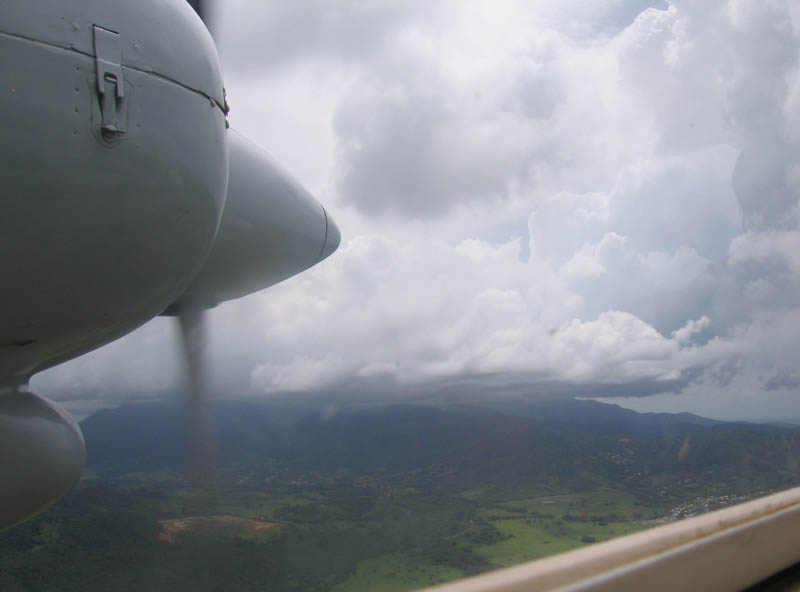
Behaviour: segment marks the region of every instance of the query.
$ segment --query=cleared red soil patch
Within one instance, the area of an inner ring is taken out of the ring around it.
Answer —
[[[240,532],[256,532],[278,527],[277,523],[260,521],[225,515],[218,515],[214,516],[195,516],[157,521],[163,530],[159,535],[159,540],[163,542],[175,543],[177,535],[181,533],[189,533],[200,530],[212,530],[221,528],[230,529]]]

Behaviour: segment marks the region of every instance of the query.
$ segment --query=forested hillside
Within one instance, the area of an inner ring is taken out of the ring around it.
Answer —
[[[448,405],[319,406],[281,402],[228,401],[217,405],[216,414],[220,459],[215,488],[193,488],[184,475],[183,419],[178,407],[162,404],[131,405],[99,412],[82,422],[88,453],[87,469],[79,486],[54,508],[26,524],[0,534],[0,587],[4,590],[406,590],[585,545],[800,483],[800,430],[750,424],[727,424],[689,415],[641,414],[591,401],[560,401],[487,407]]]

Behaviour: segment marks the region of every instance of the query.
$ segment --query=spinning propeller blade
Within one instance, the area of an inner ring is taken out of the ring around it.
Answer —
[[[187,380],[186,411],[190,467],[192,480],[195,485],[209,487],[213,486],[216,475],[217,453],[216,436],[213,425],[206,364],[207,314],[203,308],[184,305],[177,312],[177,317]]]

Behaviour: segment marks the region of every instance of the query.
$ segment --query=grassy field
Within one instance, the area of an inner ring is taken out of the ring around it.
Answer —
[[[590,537],[598,542],[647,528],[643,523],[621,522],[613,522],[603,526],[589,522],[565,522],[557,520],[535,520],[529,522],[523,519],[506,519],[493,522],[494,527],[510,537],[496,544],[477,547],[476,551],[495,565],[508,566],[585,546],[590,543],[583,542],[584,537]]]
[[[659,511],[651,508],[644,509],[637,505],[635,497],[627,493],[608,488],[601,488],[590,492],[499,501],[480,510],[478,514],[488,521],[507,538],[497,543],[475,547],[475,551],[495,565],[508,566],[558,553],[642,530],[656,525],[645,518],[645,514],[655,518]],[[481,497],[471,492],[470,498],[477,500]]]
[[[598,542],[644,529],[654,525],[643,517],[643,510],[632,495],[612,489],[605,488],[579,494],[512,499],[494,499],[484,490],[471,490],[463,493],[459,496],[476,505],[476,511],[471,519],[465,521],[459,532],[448,537],[460,548],[476,554],[485,560],[488,566],[509,566],[586,546],[589,540]],[[385,590],[392,592],[411,590],[459,578],[466,574],[461,570],[404,554],[398,553],[365,560],[358,563],[355,573],[334,588],[335,592],[352,592],[368,590]],[[479,529],[479,525],[496,530],[498,540],[490,544],[471,543],[469,533]]]
[[[333,588],[333,592],[354,592],[372,590],[379,590],[383,592],[402,592],[456,579],[463,576],[463,572],[454,568],[431,564],[410,563],[406,560],[390,555],[359,562],[356,573],[338,585]]]
[[[567,494],[498,501],[496,506],[505,508],[511,511],[533,513],[562,515],[567,514],[605,515],[612,513],[627,519],[634,519],[640,514],[657,512],[661,509],[645,509],[638,505],[636,497],[632,494],[611,488],[603,487],[584,492]]]
[[[660,510],[638,506],[635,496],[614,489],[602,488],[577,494],[509,499],[498,499],[488,492],[480,489],[463,492],[458,496],[471,504],[475,511],[461,522],[448,522],[449,534],[441,538],[440,544],[449,544],[458,553],[475,555],[483,560],[485,568],[509,566],[586,546],[591,541],[599,542],[654,526],[643,514],[654,515]],[[361,590],[387,590],[391,592],[411,590],[467,576],[461,569],[435,562],[431,555],[399,552],[360,561],[354,573],[334,588],[335,592],[353,592]],[[488,529],[493,532],[493,542],[481,543],[473,536],[478,532],[486,533]],[[388,513],[372,512],[371,518],[377,521],[388,519]],[[456,497],[451,502],[458,506]]]

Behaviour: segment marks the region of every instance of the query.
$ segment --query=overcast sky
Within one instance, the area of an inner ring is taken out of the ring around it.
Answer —
[[[401,391],[464,383],[488,396],[504,381],[525,392],[638,397],[618,400],[637,409],[689,410],[717,418],[800,419],[800,215],[797,210],[800,187],[800,4],[791,0],[527,0],[277,1],[225,0],[216,10],[215,26],[232,109],[231,124],[281,161],[332,212],[344,235],[339,252],[315,269],[257,295],[221,306],[210,313],[214,380],[220,393],[260,395],[368,384],[379,397],[383,383]],[[180,383],[174,329],[170,319],[157,319],[122,340],[33,378],[32,387],[79,410],[103,401],[168,395]]]

